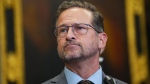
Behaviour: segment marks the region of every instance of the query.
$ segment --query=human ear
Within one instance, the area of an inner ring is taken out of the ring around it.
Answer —
[[[107,36],[106,33],[102,32],[104,33],[100,33],[99,36],[99,47],[100,49],[105,48],[107,40]]]

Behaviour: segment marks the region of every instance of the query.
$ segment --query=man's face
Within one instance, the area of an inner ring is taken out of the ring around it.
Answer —
[[[91,28],[93,27],[89,27],[88,32],[84,35],[77,35],[73,33],[72,28],[73,27],[69,27],[69,29],[66,37],[60,38],[59,37],[57,38],[58,46],[58,53],[61,59],[65,60],[66,61],[78,59],[87,59],[93,56],[98,55],[99,51],[99,37],[98,33],[96,36],[96,33],[94,29]],[[58,27],[63,25],[67,26],[71,26],[75,24],[83,23],[93,25],[91,24],[92,20],[92,14],[91,12],[87,10],[82,8],[78,8],[74,7],[75,8],[71,8],[66,10],[62,12],[58,19],[56,26]]]

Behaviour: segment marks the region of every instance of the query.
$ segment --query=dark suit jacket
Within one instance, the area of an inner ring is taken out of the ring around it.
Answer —
[[[47,81],[41,84],[68,84],[65,76],[64,71],[62,71],[62,73],[55,77],[51,79],[50,79]],[[102,76],[103,84],[128,84],[119,80],[106,75],[103,73]],[[109,82],[110,77],[111,78],[116,82],[114,83]]]

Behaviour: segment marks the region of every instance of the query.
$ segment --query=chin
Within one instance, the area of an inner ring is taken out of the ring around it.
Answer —
[[[71,54],[72,55],[65,55],[65,59],[73,59],[80,58],[80,56],[79,55],[75,55]]]
[[[69,62],[70,61],[79,59],[81,56],[80,55],[68,54],[66,55],[61,59],[64,61],[68,61]]]
[[[68,50],[70,51],[66,51],[62,53],[59,53],[60,58],[64,61],[68,61],[78,59],[82,56],[81,53],[82,55],[81,51],[74,51],[76,50],[72,51]]]

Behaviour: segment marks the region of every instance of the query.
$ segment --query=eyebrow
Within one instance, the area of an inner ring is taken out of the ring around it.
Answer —
[[[57,27],[56,28],[67,26],[67,24],[63,24]]]
[[[67,24],[63,24],[57,27],[56,28],[67,26],[69,25]],[[74,23],[71,25],[81,24],[83,23]]]

